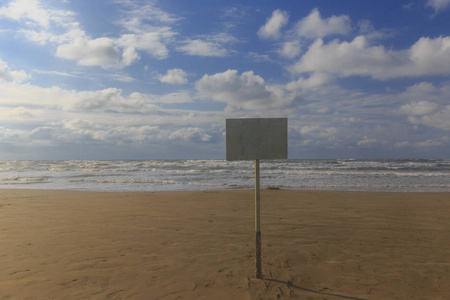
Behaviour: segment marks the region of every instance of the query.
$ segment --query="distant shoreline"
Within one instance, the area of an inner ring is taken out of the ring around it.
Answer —
[[[88,190],[66,189],[52,189],[26,188],[4,187],[0,187],[0,191],[12,191],[27,192],[40,191],[44,192],[79,193],[83,193],[106,194],[111,193],[124,194],[167,193],[214,193],[234,191],[237,192],[254,192],[254,188],[244,188],[240,189],[236,188],[201,190],[177,190],[173,191],[169,190],[158,190],[154,191],[150,190],[138,191],[94,191]],[[384,194],[382,193],[391,194],[450,194],[450,191],[439,192],[419,191],[361,191],[330,189],[326,190],[312,189],[296,189],[282,188],[268,186],[260,189],[262,190],[273,191],[281,191],[305,193],[310,193],[308,192],[317,193],[365,193]]]

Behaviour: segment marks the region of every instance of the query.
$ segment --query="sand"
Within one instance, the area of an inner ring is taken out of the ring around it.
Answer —
[[[450,193],[385,193],[266,190],[261,192],[262,266],[264,279],[255,279],[254,232],[254,198],[252,190],[237,191],[108,193],[32,190],[0,190],[0,299],[322,299],[450,299]]]

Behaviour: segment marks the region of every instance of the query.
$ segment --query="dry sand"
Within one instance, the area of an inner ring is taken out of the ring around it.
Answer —
[[[450,193],[381,193],[265,190],[261,193],[261,214],[263,269],[263,280],[254,279],[254,208],[253,191],[106,193],[30,190],[0,190],[0,299],[289,299],[450,299]]]

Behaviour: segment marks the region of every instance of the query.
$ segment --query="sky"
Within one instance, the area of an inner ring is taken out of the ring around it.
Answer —
[[[225,119],[230,118],[255,118],[288,117],[289,158],[450,158],[450,0],[344,0],[301,1],[169,0],[0,0],[0,160],[58,159],[225,159]]]

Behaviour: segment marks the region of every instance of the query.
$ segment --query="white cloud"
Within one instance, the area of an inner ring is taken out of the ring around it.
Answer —
[[[184,84],[188,82],[187,77],[186,79],[187,74],[184,70],[175,68],[176,69],[169,69],[165,75],[161,75],[159,76],[159,80],[164,83],[175,84]]]
[[[227,103],[229,109],[233,109],[264,110],[270,108],[280,108],[288,106],[296,99],[296,93],[291,93],[282,86],[276,85],[267,85],[262,77],[256,75],[251,71],[245,72],[239,75],[236,70],[228,70],[222,73],[217,73],[213,75],[204,75],[201,79],[196,82],[196,88],[202,96],[211,97],[213,100]]]
[[[280,55],[285,58],[290,59],[292,59],[298,56],[301,52],[301,46],[299,41],[297,41],[293,41],[284,42],[281,47],[278,51],[279,55]]]
[[[54,128],[53,132],[59,132],[59,138],[66,142],[76,142],[81,143],[85,142],[98,141],[105,142],[111,144],[119,145],[135,143],[154,142],[161,139],[167,134],[157,126],[141,125],[134,126],[130,125],[126,126],[102,122],[90,121],[78,118],[64,121],[61,128]]]
[[[122,63],[124,66],[128,66],[135,62],[135,61],[139,60],[140,57],[135,48],[131,47],[128,47],[124,49],[122,55]]]
[[[426,2],[426,6],[428,6],[432,7],[435,11],[437,13],[446,9],[450,3],[450,0],[427,0]]]
[[[411,114],[408,118],[408,121],[414,124],[421,124],[440,129],[446,130],[450,130],[450,105],[442,106],[436,111],[429,114],[421,115],[416,116]]]
[[[119,37],[116,42],[121,48],[125,48],[123,60],[125,66],[130,64],[138,59],[138,55],[135,50],[143,51],[158,59],[164,59],[168,57],[169,53],[168,44],[173,42],[173,37],[177,35],[170,25],[180,20],[180,18],[155,7],[152,3],[127,1],[122,3],[126,8],[124,17],[117,22],[129,32]]]
[[[275,39],[279,38],[281,28],[287,24],[289,18],[288,13],[278,9],[274,11],[273,12],[271,17],[267,19],[266,23],[259,29],[257,33],[259,37],[263,38],[268,39],[270,38]]]
[[[136,79],[130,76],[123,74],[112,74],[107,76],[111,78],[111,79],[122,82],[131,83],[129,82],[134,82]]]
[[[270,56],[271,55],[266,54],[262,54],[255,52],[249,52],[247,55],[252,59],[257,62],[274,62],[273,58],[272,60]]]
[[[71,105],[76,97],[76,92],[64,90],[58,87],[44,88],[30,84],[26,84],[14,82],[0,82],[0,105],[8,106],[25,107],[51,107],[66,108]],[[60,100],[64,98],[64,102]]]
[[[77,109],[86,110],[104,110],[109,109],[122,110],[134,110],[143,109],[145,102],[145,97],[136,97],[135,94],[130,95],[130,97],[126,97],[122,96],[122,90],[115,88],[109,88],[104,90],[92,91],[84,91],[76,93],[76,100],[73,105],[73,108]]]
[[[375,79],[384,80],[400,77],[422,76],[429,75],[445,75],[450,74],[450,37],[439,37],[434,39],[426,38],[421,38],[413,45],[409,49],[397,51],[385,49],[383,46],[370,46],[364,36],[357,36],[350,42],[334,40],[326,44],[320,39],[316,40],[302,57],[291,69],[294,72],[299,73],[320,71],[332,73],[345,77],[356,75],[363,76],[369,76]]]
[[[448,144],[449,140],[450,139],[446,136],[441,137],[443,138],[430,139],[422,142],[418,142],[414,143],[414,147],[420,148],[437,147],[442,146]]]
[[[20,82],[25,80],[29,78],[29,74],[28,76],[25,71],[21,70],[22,71],[12,71],[7,64],[7,63],[0,59],[0,81],[3,80],[13,81]]]
[[[60,118],[59,114],[66,113],[72,113],[95,112],[100,113],[106,111],[112,111],[125,113],[158,111],[158,107],[151,103],[161,102],[161,96],[157,97],[138,93],[133,93],[128,96],[124,96],[121,89],[114,88],[92,91],[81,91],[65,90],[58,87],[44,88],[27,84],[21,84],[10,82],[0,83],[0,107],[3,106],[9,107],[13,105],[17,107],[23,107],[20,112],[25,112],[31,116],[36,114],[37,109],[44,111],[57,111],[60,113],[49,113],[48,117],[54,120]],[[43,112],[39,112],[39,117],[41,116]],[[32,111],[31,107],[36,107]],[[9,114],[13,113],[9,110]]]
[[[76,39],[81,38],[85,38],[86,36],[85,31],[81,30],[77,22],[68,22],[70,23],[65,23],[65,27],[67,27],[63,33],[56,33],[46,28],[37,30],[35,29],[22,29],[17,32],[24,34],[25,38],[33,42],[39,43],[41,45],[45,45],[48,43],[60,44],[67,43]]]
[[[343,76],[362,75],[371,75],[375,77],[380,77],[389,72],[386,68],[387,65],[394,66],[394,59],[386,51],[383,46],[377,47],[368,47],[366,40],[363,36],[359,36],[350,42],[341,42],[335,40],[326,45],[320,38],[311,44],[308,50],[294,66],[293,70],[299,73],[308,72],[315,72],[319,71],[333,73]]]
[[[127,61],[134,62],[138,57],[138,56],[135,50],[139,50],[144,51],[154,57],[158,59],[164,59],[168,57],[169,51],[166,45],[166,41],[171,38],[174,33],[167,31],[155,30],[152,32],[143,32],[139,33],[125,34],[118,38],[116,42],[119,47],[125,48],[126,53],[124,52],[125,56],[133,55],[130,58],[123,57]]]
[[[305,126],[302,126],[298,129],[299,133],[303,136],[314,137],[318,137],[332,139],[335,137],[338,131],[337,128],[333,127],[325,127],[317,125],[309,125]]]
[[[450,85],[447,83],[440,87],[437,87],[428,82],[422,82],[406,88],[405,92],[399,94],[398,97],[407,103],[400,106],[397,112],[402,115],[406,115],[409,122],[413,124],[418,124],[445,130],[450,130],[450,106],[445,99],[450,99]]]
[[[270,93],[266,89],[264,79],[258,75],[254,75],[253,71],[245,72],[239,76],[236,70],[228,70],[222,73],[217,73],[213,75],[204,75],[196,84],[197,89],[204,95],[212,96],[215,100],[227,102],[239,102],[264,100],[270,97]],[[234,97],[238,94],[246,95],[246,99],[242,99],[242,97]]]
[[[395,143],[394,147],[397,148],[402,148],[410,146],[410,143],[407,141],[401,141],[403,142],[399,142]]]
[[[116,124],[109,122],[94,120],[87,120],[84,118],[73,118],[75,119],[66,120],[56,127],[45,127],[46,129],[42,134],[48,133],[52,128],[53,139],[58,138],[62,141],[66,142],[85,143],[85,142],[92,143],[92,141],[101,142],[112,145],[143,144],[154,144],[165,143],[173,141],[178,141],[195,143],[202,142],[209,142],[213,139],[204,128],[184,126],[181,128],[174,124],[170,124],[166,121],[163,128],[157,125],[137,124]]]
[[[443,92],[445,92],[446,87],[441,88],[437,87],[430,82],[428,82],[424,81],[413,85],[406,88],[405,92],[401,94],[405,99],[416,100],[416,101],[427,100],[430,98],[439,98]]]
[[[48,11],[42,7],[39,0],[14,0],[16,1],[11,1],[8,5],[0,8],[0,17],[9,18],[16,21],[22,21],[22,19],[33,22],[35,24],[44,27],[48,27],[50,23],[50,17]]]
[[[63,122],[65,127],[72,130],[89,130],[98,129],[101,127],[89,121],[88,121],[80,119],[73,119],[71,120],[66,120]]]
[[[350,22],[350,18],[346,15],[336,16],[332,16],[326,19],[322,19],[319,10],[315,7],[308,16],[302,19],[297,23],[296,28],[297,34],[300,36],[314,39],[317,38],[321,38],[330,35],[337,34],[344,35],[348,34],[351,30]]]
[[[4,120],[19,120],[30,119],[34,117],[34,115],[32,111],[23,107],[24,106],[17,106],[19,107],[11,108],[4,108],[0,107],[0,111],[1,119]]]
[[[405,68],[404,72],[412,72],[412,75],[422,76],[421,75],[444,75],[450,74],[450,37],[441,37],[443,36],[434,39],[421,37],[408,51],[408,57],[411,62]]]
[[[0,8],[0,18],[7,18],[22,22],[16,31],[29,40],[44,45],[51,43],[57,45],[56,56],[77,61],[78,65],[88,66],[117,67],[122,68],[132,64],[140,59],[139,51],[143,51],[152,56],[159,59],[164,59],[168,57],[169,51],[166,44],[173,42],[172,39],[176,34],[169,25],[180,19],[146,3],[121,2],[127,9],[124,18],[116,22],[125,28],[125,33],[118,37],[91,37],[82,29],[80,24],[75,20],[76,15],[72,11],[52,9],[44,6],[39,0],[16,0],[5,6]]]
[[[172,109],[162,109],[152,104],[193,101],[188,90],[180,94],[152,95],[137,93],[126,95],[119,89],[109,89],[80,92],[58,88],[41,88],[28,84],[5,82],[0,83],[0,117],[2,126],[8,126],[0,134],[7,135],[2,141],[13,145],[24,144],[31,145],[30,139],[36,141],[33,145],[51,143],[56,150],[75,144],[85,144],[87,149],[105,149],[112,146],[138,147],[145,149],[168,146],[179,143],[189,145],[202,142],[215,143],[215,133],[221,132],[220,125],[225,116],[240,117],[258,117],[267,112],[272,116],[277,115],[289,117],[291,130],[297,134],[292,144],[306,146],[308,151],[332,151],[348,151],[348,156],[357,154],[357,148],[371,149],[383,145],[383,151],[409,151],[413,148],[431,150],[441,142],[442,130],[450,130],[450,108],[446,108],[446,86],[434,87],[423,83],[405,89],[411,93],[421,91],[428,102],[439,104],[438,110],[426,114],[393,114],[396,103],[399,107],[422,100],[408,100],[406,93],[375,95],[360,93],[326,85],[309,93],[307,81],[293,84],[295,89],[306,91],[306,99],[295,109],[290,108],[284,96],[292,97],[287,87],[268,84],[260,77],[251,72],[240,73],[231,70],[226,72],[212,75],[204,83],[210,96],[202,95],[227,103],[229,107],[247,109],[247,111],[211,111],[205,112],[184,110],[174,105]],[[235,93],[218,95],[222,88],[226,89],[228,84],[229,90],[237,89]],[[427,148],[419,148],[420,142],[429,140]],[[259,93],[263,95],[254,102],[247,101]],[[405,124],[404,120],[410,117],[417,119]],[[427,90],[433,97],[425,97]],[[421,111],[419,105],[413,109]],[[279,107],[287,109],[280,112]],[[431,127],[424,131],[425,125]]]
[[[178,47],[178,50],[185,53],[190,55],[201,56],[219,57],[223,57],[228,55],[228,51],[221,45],[217,43],[205,41],[198,39],[190,40],[184,41],[185,45]]]
[[[426,115],[435,112],[438,108],[439,107],[436,103],[432,103],[427,101],[420,101],[416,102],[412,102],[408,104],[406,104],[400,107],[400,111],[405,114],[410,115],[417,116]]]
[[[357,26],[358,24],[358,29],[359,35],[363,35],[366,39],[371,40],[378,40],[387,37],[391,37],[395,36],[394,32],[391,30],[383,29],[385,30],[376,30],[369,20],[359,20]]]
[[[373,139],[367,138],[362,140],[361,140],[357,142],[358,147],[359,146],[363,146],[365,147],[369,146],[372,146],[378,143],[378,140],[377,139]]]
[[[144,32],[151,32],[158,31],[165,27],[166,25],[174,23],[182,19],[177,16],[166,12],[158,8],[153,5],[152,1],[145,1],[141,2],[133,1],[121,1],[120,3],[126,7],[125,14],[123,18],[119,20],[119,23],[130,32],[136,33],[140,34]]]
[[[146,142],[154,142],[155,140],[160,138],[161,131],[159,127],[157,126],[141,125],[143,126],[126,126],[112,127],[110,130],[102,132],[100,131],[93,136],[102,140],[107,140],[113,143],[119,141],[128,143],[137,142],[141,143]]]
[[[129,114],[138,114],[145,118],[142,114],[159,114],[163,110],[156,104],[167,104],[192,102],[192,97],[190,91],[181,91],[159,95],[134,92],[128,95],[124,95],[122,90],[117,88],[109,88],[91,91],[83,91],[67,90],[57,87],[45,88],[29,84],[23,84],[7,81],[0,81],[0,108],[4,107],[0,120],[8,115],[8,120],[15,116],[30,117],[41,117],[45,112],[53,111],[46,116],[53,121],[62,118],[63,113],[77,114],[92,113],[108,115],[108,112],[114,111],[116,117],[118,113]],[[157,118],[163,122],[168,116],[167,111]],[[179,121],[178,117],[174,117],[173,121]]]
[[[106,67],[118,64],[120,57],[120,52],[112,39],[106,38],[100,38],[92,40],[82,39],[84,38],[79,38],[71,43],[59,46],[57,49],[56,56],[77,61],[78,64],[86,66],[99,66]]]
[[[0,7],[0,18],[7,18],[21,23],[19,27],[16,31],[24,35],[29,40],[44,45],[49,42],[56,43],[63,43],[85,35],[80,28],[79,23],[74,20],[75,15],[72,11],[55,9],[44,6],[40,0],[16,0],[10,2],[8,6]]]
[[[203,142],[207,142],[211,141],[211,136],[204,132],[204,130],[200,128],[196,127],[191,127],[187,128],[183,128],[175,131],[169,135],[169,139],[174,140],[179,139],[184,141]]]
[[[7,81],[0,81],[0,134],[3,152],[6,144],[13,148],[18,146],[23,152],[38,153],[46,147],[42,157],[51,158],[51,154],[46,154],[48,150],[61,155],[74,155],[71,150],[75,144],[83,145],[86,152],[98,153],[98,149],[119,148],[128,153],[137,149],[145,154],[151,149],[155,155],[163,155],[155,152],[155,148],[166,149],[164,153],[169,156],[175,154],[167,154],[167,148],[172,144],[182,143],[187,146],[194,145],[200,142],[216,142],[208,131],[219,132],[217,128],[222,112],[209,111],[205,112],[184,109],[174,106],[163,109],[154,103],[171,103],[192,102],[189,90],[162,95],[135,93],[125,96],[120,89],[112,88],[90,91],[65,90],[59,87],[44,88],[30,84],[23,84]],[[22,155],[19,151],[16,155]]]
[[[236,28],[237,26],[241,26],[247,23],[248,19],[251,14],[251,9],[249,6],[240,4],[234,3],[232,7],[224,8],[223,13],[220,17],[220,19],[223,23],[224,26],[228,29]]]
[[[298,80],[290,82],[286,85],[287,89],[292,90],[302,90],[313,89],[324,85],[325,84],[330,82],[332,78],[333,77],[328,74],[319,72],[313,72],[308,78],[300,77]]]
[[[177,51],[183,52],[189,55],[199,56],[214,57],[224,57],[230,54],[232,51],[227,49],[226,45],[237,41],[234,37],[228,34],[222,33],[223,34],[211,35],[205,35],[199,36],[194,39],[189,39],[179,42],[183,45],[177,47]]]
[[[329,151],[325,149],[335,149],[341,153],[358,156],[360,149],[378,149],[377,153],[384,153],[388,156],[415,152],[419,150],[413,143],[429,140],[440,139],[443,133],[450,130],[450,106],[445,99],[450,99],[446,95],[450,90],[448,86],[434,87],[424,83],[423,84],[407,88],[407,92],[420,91],[422,96],[411,100],[406,92],[395,92],[391,91],[377,94],[348,90],[333,84],[327,84],[311,91],[303,89],[301,94],[303,100],[298,107],[296,112],[289,121],[290,129],[299,135],[292,135],[292,142],[299,144],[305,142],[303,146],[308,148],[308,151]],[[409,109],[399,113],[399,108],[405,105],[421,101],[417,99],[428,99],[429,104],[434,110],[423,104],[402,107]],[[425,151],[438,150],[430,146]],[[297,88],[298,82],[291,83]],[[326,132],[328,128],[333,130]]]
[[[185,103],[192,102],[192,98],[189,92],[190,91],[177,91],[179,92],[175,92],[156,97],[156,102],[168,104],[171,103],[171,104],[176,103]]]
[[[155,141],[159,134],[160,130],[158,126],[152,126],[144,125],[142,126],[122,126],[112,127],[107,130],[96,130],[92,131],[92,138],[98,140],[109,142],[115,144],[126,144],[138,142],[139,143],[146,142]]]
[[[13,129],[0,126],[0,142],[4,143],[5,142],[11,141],[15,141],[19,138],[21,138],[26,135],[26,131],[21,129],[13,128]]]
[[[54,138],[53,134],[54,132],[54,128],[47,126],[44,126],[33,129],[30,133],[29,138],[35,140],[50,140]]]
[[[127,98],[132,102],[143,103],[147,106],[153,110],[157,107],[154,106],[149,106],[149,104],[158,103],[162,104],[166,104],[185,103],[192,102],[192,98],[189,91],[178,91],[170,93],[161,95],[147,94],[136,92],[131,93]]]
[[[82,78],[82,76],[69,73],[57,71],[49,71],[34,69],[33,72],[34,73],[48,75],[58,76],[63,77],[67,77]]]

